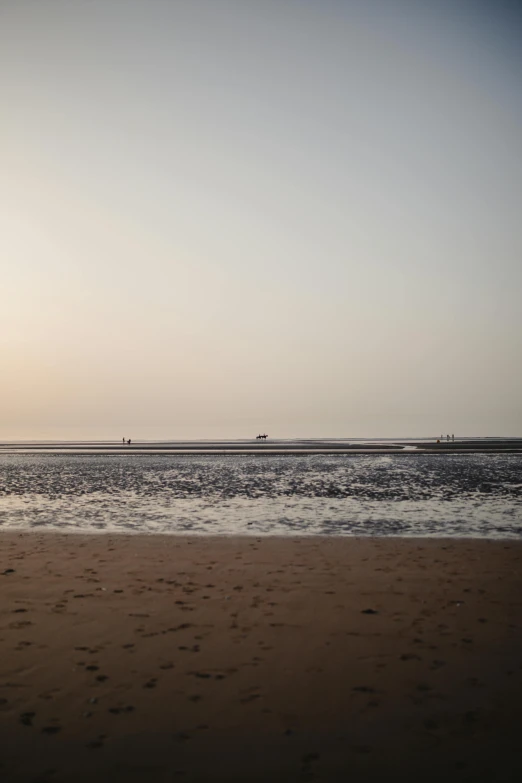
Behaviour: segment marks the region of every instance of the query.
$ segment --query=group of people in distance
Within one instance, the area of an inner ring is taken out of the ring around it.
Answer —
[[[129,446],[131,443],[131,439],[126,440],[124,437],[122,440],[123,444],[127,443]]]
[[[451,436],[448,434],[447,434],[446,439],[447,442],[450,442],[450,439],[453,443],[455,439],[455,437],[453,433]],[[444,441],[444,437],[441,433],[440,439],[437,439],[437,443],[443,442]]]
[[[262,439],[266,440],[268,436],[265,434],[258,434],[260,435],[256,436],[256,439]]]

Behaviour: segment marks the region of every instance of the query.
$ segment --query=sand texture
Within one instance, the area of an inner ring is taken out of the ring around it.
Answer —
[[[3,533],[0,539],[0,779],[8,783],[56,783],[60,781],[377,781],[522,781],[522,545],[517,542],[403,539],[144,537]]]

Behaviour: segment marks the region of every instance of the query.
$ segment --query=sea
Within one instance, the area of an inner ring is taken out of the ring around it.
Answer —
[[[522,453],[434,453],[410,442],[391,447],[365,443],[359,448],[275,448],[262,449],[214,447],[175,448],[89,444],[0,444],[0,530],[93,533],[278,536],[380,536],[515,539],[522,538]]]

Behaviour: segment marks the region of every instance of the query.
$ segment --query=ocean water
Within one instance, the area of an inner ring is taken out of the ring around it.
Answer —
[[[522,454],[420,455],[413,456],[395,455],[138,455],[1,454],[0,459],[0,530],[41,530],[88,533],[99,532],[193,534],[389,536],[505,538],[522,538]]]

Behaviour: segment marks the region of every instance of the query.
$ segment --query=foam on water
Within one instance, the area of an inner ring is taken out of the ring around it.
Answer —
[[[522,536],[522,454],[420,455],[410,459],[394,455],[224,456],[147,455],[5,455],[0,455],[0,529],[29,529],[85,532],[133,532],[190,534],[452,536],[492,538],[517,538]]]

